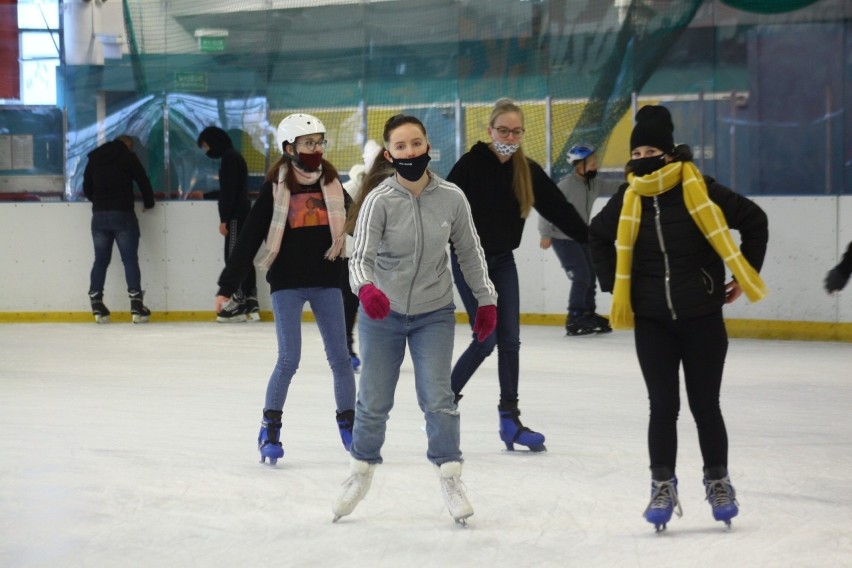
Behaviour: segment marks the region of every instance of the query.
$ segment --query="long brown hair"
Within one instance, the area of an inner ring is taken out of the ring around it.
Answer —
[[[534,204],[534,198],[533,187],[529,164],[521,146],[517,150],[512,157],[513,173],[513,188],[515,196],[519,204],[522,218],[527,218]],[[523,126],[524,122],[524,114],[520,107],[509,98],[502,98],[496,102],[489,119],[489,125],[492,129],[496,120],[499,116],[510,112],[517,113],[520,117]]]
[[[385,179],[394,173],[393,165],[384,157],[385,148],[389,143],[392,132],[399,127],[405,124],[414,124],[427,136],[425,127],[420,120],[413,116],[398,114],[388,119],[384,125],[383,136],[385,146],[378,151],[370,169],[363,178],[356,198],[348,213],[344,231],[349,234],[353,233],[359,212],[368,194],[379,185]]]

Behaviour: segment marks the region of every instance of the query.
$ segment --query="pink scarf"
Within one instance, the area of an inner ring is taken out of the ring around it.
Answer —
[[[283,163],[279,169],[278,182],[273,184],[273,215],[265,243],[263,255],[256,263],[258,267],[264,270],[268,270],[278,255],[286,226],[291,192],[287,187],[285,181],[287,166]],[[344,204],[343,187],[338,179],[334,178],[330,184],[322,183],[321,188],[327,209],[332,240],[332,245],[325,253],[324,258],[333,261],[341,255],[345,242],[344,226],[346,214]],[[294,168],[294,173],[300,184],[311,185],[321,178],[322,171],[312,172],[303,172],[298,168]]]

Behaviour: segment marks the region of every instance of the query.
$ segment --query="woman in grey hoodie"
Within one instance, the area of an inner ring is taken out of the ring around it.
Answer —
[[[425,415],[428,443],[427,458],[436,466],[446,506],[456,522],[464,524],[473,511],[460,482],[462,460],[459,439],[459,416],[450,381],[455,324],[452,277],[446,243],[453,245],[465,277],[479,304],[474,327],[482,341],[492,333],[496,320],[496,291],[487,274],[487,267],[467,201],[460,189],[427,170],[429,145],[424,125],[414,117],[396,114],[384,126],[384,144],[349,215],[349,227],[355,229],[355,243],[349,266],[351,288],[360,298],[359,337],[363,359],[351,449],[351,473],[333,507],[335,520],[351,513],[369,489],[375,467],[382,462],[381,449],[407,343],[414,367],[417,401]],[[370,183],[373,173],[385,170],[389,162],[395,172],[389,178],[385,172],[378,183]]]

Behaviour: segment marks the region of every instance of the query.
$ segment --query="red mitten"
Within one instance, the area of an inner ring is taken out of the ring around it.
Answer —
[[[481,343],[494,332],[497,321],[497,310],[496,305],[487,305],[478,307],[476,314],[473,330],[477,335],[477,340]]]
[[[386,295],[380,290],[372,284],[368,283],[360,288],[358,295],[360,302],[363,307],[365,312],[370,319],[377,320],[383,319],[390,313],[390,302]]]

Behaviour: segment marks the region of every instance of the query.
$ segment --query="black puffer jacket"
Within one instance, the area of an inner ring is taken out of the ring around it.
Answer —
[[[636,316],[684,319],[710,314],[721,308],[725,299],[726,267],[690,216],[685,204],[681,185],[655,197],[642,197],[642,212],[639,232],[634,247],[631,286],[632,308]],[[730,229],[739,231],[741,238],[740,248],[744,256],[757,272],[762,268],[768,240],[768,223],[766,215],[756,203],[705,177],[710,199],[722,209]],[[590,245],[596,272],[603,291],[611,292],[614,285],[616,258],[615,240],[626,184],[624,184],[590,223]]]
[[[114,140],[100,146],[88,154],[88,162],[84,171],[83,188],[84,195],[91,201],[94,211],[134,211],[134,196],[133,181],[138,184],[146,209],[154,207],[155,203],[151,183],[138,157],[121,140]]]

